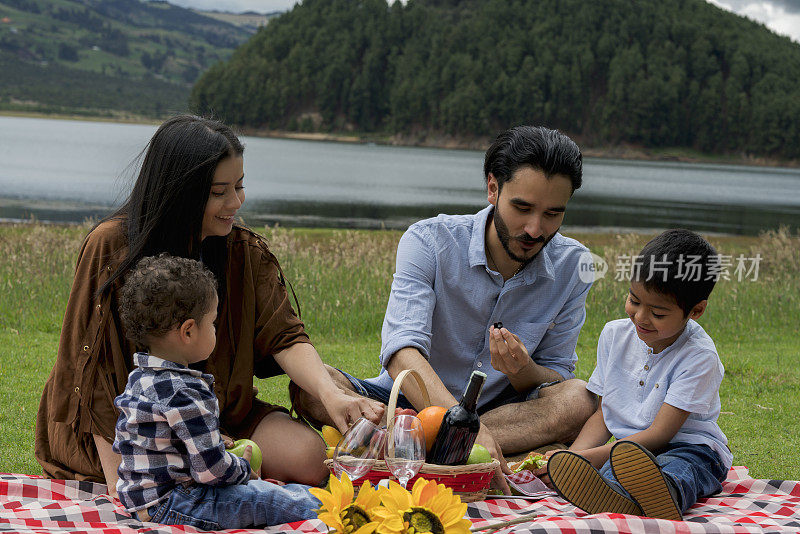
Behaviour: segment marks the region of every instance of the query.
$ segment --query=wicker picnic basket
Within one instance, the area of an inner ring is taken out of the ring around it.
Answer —
[[[492,462],[478,464],[449,466],[424,463],[418,474],[409,481],[408,488],[413,487],[414,482],[419,478],[435,481],[452,489],[455,494],[460,496],[462,502],[472,502],[485,499],[494,473],[499,463],[495,458]],[[410,375],[414,378],[421,392],[426,407],[431,406],[430,399],[427,389],[420,375],[412,369],[408,369],[401,372],[395,381],[391,391],[387,412],[387,430],[390,436],[394,425],[394,413],[403,380]],[[365,479],[375,486],[382,479],[396,480],[387,467],[385,461],[377,460],[370,470],[353,485],[359,486]],[[333,460],[329,459],[325,462],[327,467],[333,472]]]

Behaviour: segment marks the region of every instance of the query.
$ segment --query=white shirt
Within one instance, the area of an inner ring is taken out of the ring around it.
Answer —
[[[732,464],[732,454],[727,446],[727,439],[716,422],[721,410],[719,388],[725,372],[713,341],[697,322],[689,320],[684,331],[673,344],[656,355],[637,335],[633,323],[628,319],[619,319],[606,324],[599,338],[597,352],[597,365],[586,388],[601,396],[605,424],[615,438],[622,439],[646,429],[651,425],[663,403],[691,413],[670,443],[678,442],[709,445],[719,456],[728,470]]]

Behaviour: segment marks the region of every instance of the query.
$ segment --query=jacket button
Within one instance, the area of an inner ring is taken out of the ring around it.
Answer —
[[[83,347],[83,351],[85,352],[89,352],[89,347],[90,346],[86,345]]]
[[[644,384],[644,382],[643,381],[639,381],[639,386],[643,386]]]
[[[106,267],[107,271],[111,272],[113,269],[110,265]]]
[[[79,393],[80,391],[80,389],[77,385],[74,389],[75,393]]]

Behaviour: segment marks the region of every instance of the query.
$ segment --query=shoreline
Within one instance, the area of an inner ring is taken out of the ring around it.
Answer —
[[[576,225],[563,227],[558,231],[563,235],[594,235],[598,236],[621,235],[657,235],[669,228],[614,226],[590,226]],[[242,221],[244,225],[257,230],[262,227],[266,229],[277,229],[303,231],[344,231],[367,232],[394,232],[403,233],[404,229],[389,227],[334,227],[306,225],[257,224],[252,225]],[[0,217],[0,227],[25,226],[38,224],[49,227],[73,228],[93,224],[97,221],[89,220],[82,222],[53,221],[34,219],[24,219],[4,218]],[[742,239],[747,240],[758,239],[758,235],[737,234],[709,231],[698,231],[701,235],[719,238]]]
[[[393,134],[298,132],[247,127],[233,127],[241,135],[255,137],[353,144],[372,144],[389,146],[431,148],[458,150],[485,150],[493,140],[487,137],[459,138],[445,135],[415,136],[404,134]],[[580,139],[576,139],[584,157],[604,159],[614,159],[642,161],[718,164],[757,167],[800,168],[800,160],[781,160],[765,157],[720,155],[701,153],[685,147],[652,149],[624,144],[611,147],[593,147],[582,144]],[[116,116],[65,114],[52,114],[30,111],[0,110],[0,117],[37,118],[59,120],[69,120],[131,124],[160,125],[160,120],[129,114]]]

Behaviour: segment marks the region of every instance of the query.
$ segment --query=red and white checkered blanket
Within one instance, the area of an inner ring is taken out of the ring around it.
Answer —
[[[800,532],[800,481],[752,480],[745,467],[734,467],[723,485],[723,493],[702,501],[691,508],[681,523],[616,514],[588,515],[554,496],[535,502],[507,499],[493,499],[468,505],[468,516],[477,528],[501,521],[530,517],[526,521],[503,529],[498,533],[559,533],[592,534],[609,532],[624,533],[723,533]],[[95,534],[118,534],[140,532],[159,534],[197,533],[193,527],[175,527],[140,522],[126,513],[119,502],[105,494],[106,486],[87,482],[51,480],[23,475],[0,475],[0,532],[41,533],[65,532]],[[317,519],[256,530],[230,530],[225,533],[267,533],[291,532],[324,533],[327,528]]]

